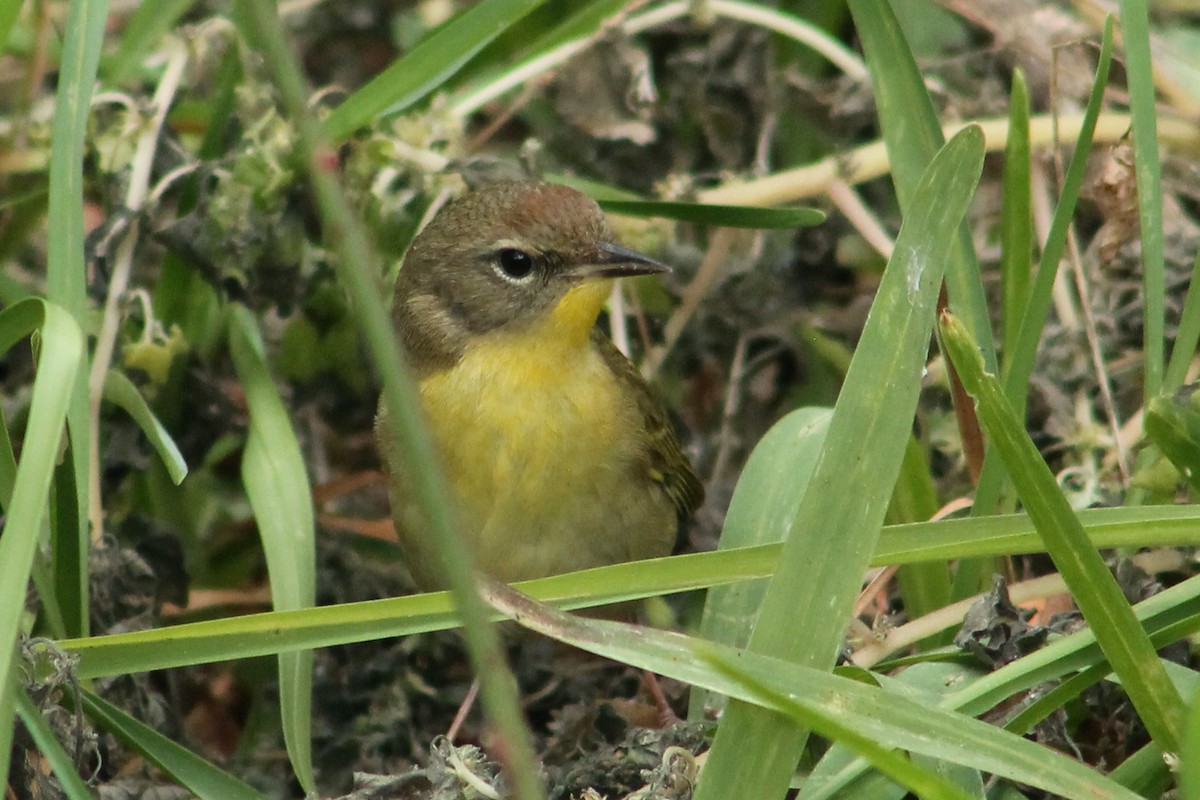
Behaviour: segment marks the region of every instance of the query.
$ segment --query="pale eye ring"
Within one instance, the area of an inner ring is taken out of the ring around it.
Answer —
[[[533,273],[535,264],[533,256],[523,250],[515,248],[503,248],[496,253],[496,265],[502,276],[509,280],[522,281],[530,277]]]

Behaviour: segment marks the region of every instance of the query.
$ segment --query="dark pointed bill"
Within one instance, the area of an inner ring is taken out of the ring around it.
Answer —
[[[614,278],[666,273],[671,271],[670,267],[641,253],[612,242],[599,242],[597,246],[596,257],[592,263],[580,266],[574,273],[582,278]]]

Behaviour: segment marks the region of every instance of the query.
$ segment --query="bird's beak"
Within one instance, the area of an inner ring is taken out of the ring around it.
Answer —
[[[596,254],[589,263],[581,266],[571,272],[574,276],[584,280],[593,279],[629,277],[642,275],[667,273],[672,270],[669,266],[638,252],[610,242],[599,242],[596,247]]]

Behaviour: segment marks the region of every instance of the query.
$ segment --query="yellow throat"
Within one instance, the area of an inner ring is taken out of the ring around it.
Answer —
[[[614,525],[613,504],[645,502],[641,496],[627,496],[636,476],[632,466],[640,449],[641,424],[635,402],[591,342],[591,331],[611,287],[611,280],[586,281],[568,292],[551,312],[529,328],[515,332],[493,332],[472,338],[459,363],[420,382],[426,413],[468,533],[485,569],[503,578],[515,580],[632,558],[619,536],[609,548],[579,541],[575,534],[592,537]],[[661,514],[662,536],[673,537],[672,513]]]

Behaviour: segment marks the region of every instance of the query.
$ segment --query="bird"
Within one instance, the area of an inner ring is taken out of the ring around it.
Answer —
[[[615,279],[669,272],[668,266],[617,243],[604,213],[592,198],[567,186],[546,182],[505,181],[476,189],[445,205],[412,242],[396,278],[392,322],[419,391],[425,419],[450,491],[458,526],[481,571],[506,583],[671,554],[681,525],[703,501],[704,489],[682,449],[666,412],[634,366],[596,326]],[[387,408],[381,400],[375,428],[398,537],[414,582],[427,591],[444,587],[422,534],[423,518],[410,492],[412,468],[403,461],[385,423]]]

